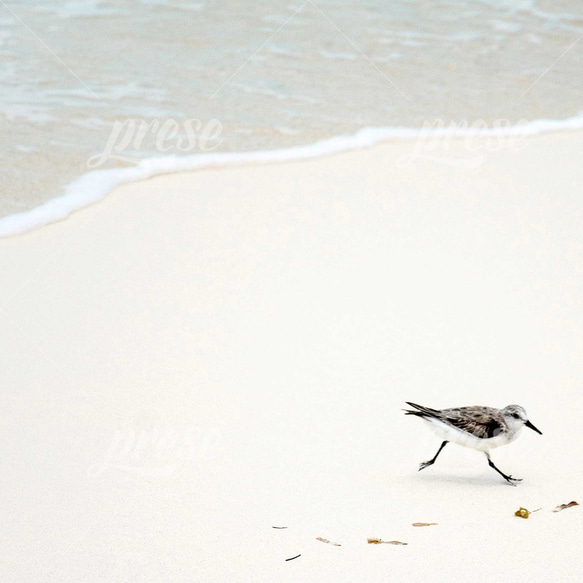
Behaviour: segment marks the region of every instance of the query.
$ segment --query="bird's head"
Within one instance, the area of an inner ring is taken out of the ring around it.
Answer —
[[[513,404],[506,407],[500,411],[509,427],[516,430],[522,427],[523,425],[542,435],[542,432],[533,425],[528,419],[527,413],[524,408],[518,405]]]

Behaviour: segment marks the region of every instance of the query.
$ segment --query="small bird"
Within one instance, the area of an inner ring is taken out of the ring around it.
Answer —
[[[453,408],[437,410],[408,402],[406,403],[417,410],[404,410],[406,415],[415,415],[428,422],[433,430],[444,440],[434,457],[430,460],[420,464],[419,471],[435,463],[438,456],[447,443],[452,442],[484,452],[488,460],[489,466],[496,470],[509,484],[516,486],[515,482],[522,480],[505,474],[495,466],[490,457],[489,450],[498,447],[509,444],[517,438],[524,425],[542,435],[542,432],[531,423],[524,408],[516,404],[509,405],[502,409],[480,406]]]

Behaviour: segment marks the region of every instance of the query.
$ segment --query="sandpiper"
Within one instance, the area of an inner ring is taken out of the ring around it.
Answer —
[[[517,438],[524,425],[542,435],[540,431],[529,421],[525,409],[517,404],[509,405],[502,409],[480,406],[462,407],[437,410],[408,402],[406,403],[417,410],[404,410],[406,415],[415,415],[427,421],[435,432],[444,440],[434,457],[430,460],[420,464],[419,471],[435,463],[438,456],[447,443],[452,442],[484,452],[488,460],[488,464],[502,476],[511,485],[522,480],[505,474],[495,466],[489,455],[489,450],[498,447],[509,444]]]

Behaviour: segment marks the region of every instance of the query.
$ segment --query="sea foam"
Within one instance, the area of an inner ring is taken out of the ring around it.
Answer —
[[[186,156],[169,156],[148,158],[129,168],[95,170],[81,176],[67,187],[63,195],[50,200],[28,211],[10,215],[0,219],[0,237],[17,235],[66,218],[75,211],[101,200],[115,187],[125,183],[146,179],[160,174],[254,163],[274,163],[288,161],[301,161],[374,145],[387,140],[396,139],[410,140],[446,136],[454,137],[477,136],[529,136],[546,132],[583,129],[583,112],[577,116],[563,120],[537,120],[520,125],[488,128],[476,127],[445,126],[435,123],[425,128],[364,128],[351,136],[340,136],[318,141],[312,144],[283,149],[240,153],[215,153]]]

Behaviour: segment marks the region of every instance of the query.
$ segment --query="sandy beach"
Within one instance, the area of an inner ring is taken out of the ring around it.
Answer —
[[[578,582],[583,568],[581,506],[553,513],[555,506],[575,500],[583,504],[582,430],[583,328],[582,132],[564,132],[533,137],[495,148],[478,141],[457,140],[436,151],[408,142],[390,143],[318,159],[166,175],[117,188],[99,203],[33,232],[0,240],[1,370],[2,532],[0,578],[5,581],[165,582],[341,582],[503,580]],[[483,455],[451,444],[433,467],[418,473],[418,464],[434,455],[440,441],[419,420],[402,414],[406,399],[432,407],[522,404],[543,436],[525,429],[517,443],[491,452],[498,468],[524,480],[514,489],[489,468]],[[519,506],[538,511],[526,520],[514,516]],[[408,545],[367,544],[368,538],[404,542]]]

